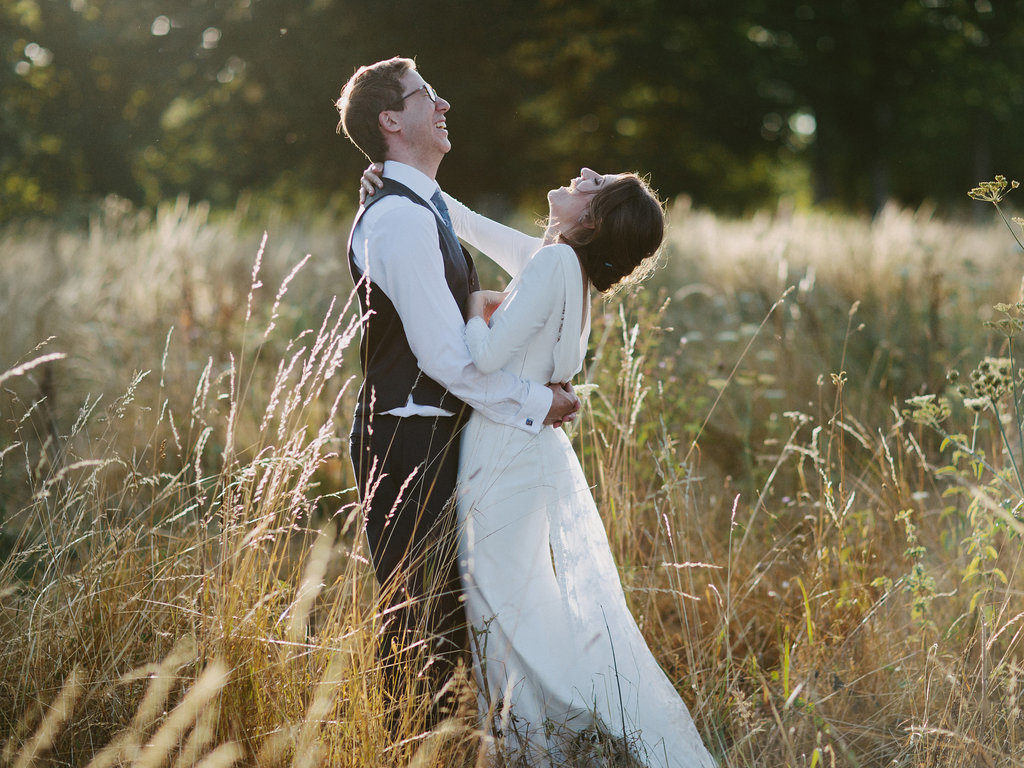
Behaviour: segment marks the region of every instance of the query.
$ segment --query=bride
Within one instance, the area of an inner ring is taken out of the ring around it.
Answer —
[[[543,429],[535,435],[491,421],[475,411],[463,431],[458,477],[459,563],[467,616],[472,628],[481,713],[493,734],[514,752],[559,759],[581,735],[608,734],[627,744],[633,757],[658,768],[709,768],[716,764],[703,744],[683,701],[652,655],[628,609],[601,518],[568,437],[560,428]],[[532,237],[478,215],[445,194],[455,232],[515,276],[505,293],[481,291],[471,295],[465,338],[475,364],[483,373],[503,368],[524,379],[568,383],[582,368],[590,330],[590,290],[605,291],[628,276],[660,247],[664,229],[663,207],[644,181],[632,173],[601,175],[585,167],[570,184],[548,192],[549,218],[543,238]],[[367,190],[375,180],[372,165],[363,178]]]

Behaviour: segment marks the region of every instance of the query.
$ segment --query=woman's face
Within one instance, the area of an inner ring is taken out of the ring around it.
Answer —
[[[585,167],[580,170],[580,175],[572,180],[568,186],[563,186],[549,191],[547,196],[549,204],[549,227],[562,232],[567,232],[579,226],[593,227],[594,223],[588,220],[586,216],[593,195],[604,186],[618,178],[618,174],[599,174]]]

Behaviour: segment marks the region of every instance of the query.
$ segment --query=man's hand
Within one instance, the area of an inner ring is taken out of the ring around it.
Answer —
[[[546,385],[553,392],[552,404],[544,423],[559,428],[563,423],[573,421],[580,408],[580,402],[572,390],[571,383],[561,384],[554,383]]]
[[[372,196],[378,189],[383,187],[383,182],[381,176],[383,172],[383,163],[373,163],[365,169],[360,179],[359,200],[361,205],[365,204],[367,197]]]

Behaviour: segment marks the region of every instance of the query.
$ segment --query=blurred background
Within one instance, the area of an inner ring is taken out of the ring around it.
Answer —
[[[394,55],[413,56],[424,76],[454,106],[447,118],[454,145],[438,179],[456,195],[497,214],[529,203],[540,211],[543,191],[571,177],[582,164],[605,170],[638,169],[649,173],[663,196],[688,195],[696,205],[735,215],[783,201],[801,208],[816,203],[873,214],[889,199],[910,206],[931,200],[945,213],[967,207],[966,189],[1024,156],[1024,0],[629,0],[369,0],[0,0],[0,221],[35,215],[79,220],[92,202],[112,193],[142,207],[183,194],[221,210],[245,201],[269,201],[298,211],[350,209],[363,158],[335,129],[338,90],[358,65]]]
[[[203,668],[232,670],[218,685],[195,684],[184,703],[220,692],[217,705],[203,708],[177,766],[218,742],[219,764],[269,765],[296,754],[333,766],[460,764],[420,735],[412,701],[409,738],[392,745],[372,678],[378,627],[346,441],[356,391],[358,330],[344,255],[363,157],[336,129],[339,89],[359,65],[395,55],[415,57],[422,73],[453,106],[446,118],[454,147],[438,174],[444,188],[485,213],[528,230],[544,210],[544,192],[588,166],[603,171],[640,169],[669,202],[664,259],[644,286],[594,302],[589,361],[578,381],[596,385],[571,437],[595,490],[631,609],[722,766],[1024,767],[1024,605],[1024,403],[1019,346],[1024,327],[1023,236],[1008,183],[967,196],[979,181],[1024,174],[1024,0],[0,0],[0,744],[0,764],[86,765],[104,744],[142,745],[145,727],[185,735],[178,695]],[[1015,387],[979,413],[976,382],[991,387],[996,369]],[[935,431],[909,418],[911,412],[949,415]],[[499,287],[498,268],[479,258],[484,286]],[[34,758],[57,733],[49,763]],[[160,658],[159,688],[143,687]],[[333,560],[319,554],[337,531]],[[144,760],[169,762],[147,745]]]

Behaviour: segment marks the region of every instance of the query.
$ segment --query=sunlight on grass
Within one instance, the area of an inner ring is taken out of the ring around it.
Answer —
[[[673,209],[665,262],[644,288],[595,305],[585,414],[572,433],[602,512],[632,610],[653,651],[683,696],[707,745],[725,766],[1010,766],[1024,763],[1021,534],[1020,421],[964,405],[946,371],[1006,357],[1007,336],[982,324],[1016,316],[1023,260],[999,221],[983,226],[937,220],[927,212],[888,208],[873,220],[819,213],[722,219],[681,203]],[[9,324],[0,340],[0,596],[0,763],[5,765],[272,766],[485,765],[492,743],[477,727],[473,686],[463,679],[462,710],[431,733],[424,728],[428,700],[408,698],[398,741],[387,732],[375,653],[380,620],[344,439],[355,398],[357,321],[343,258],[347,222],[269,222],[266,240],[237,216],[213,221],[204,206],[169,203],[150,218],[111,200],[86,233],[30,224],[0,232],[0,300]],[[574,765],[627,765],[627,757],[598,739],[567,759]],[[925,410],[948,396],[947,435],[936,434]]]

